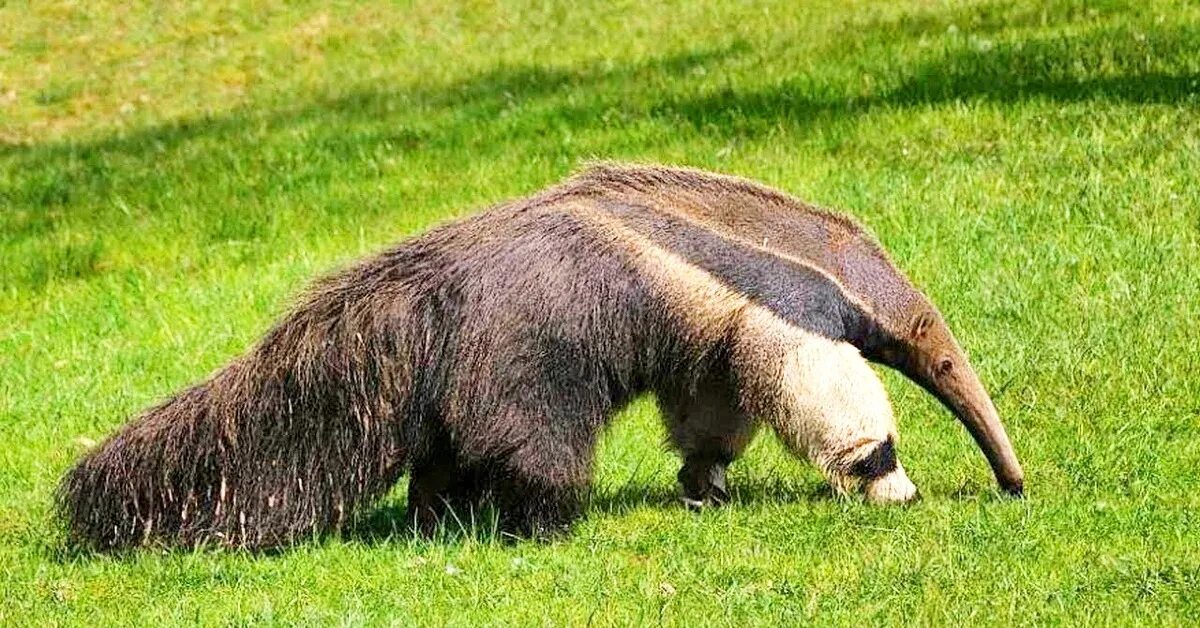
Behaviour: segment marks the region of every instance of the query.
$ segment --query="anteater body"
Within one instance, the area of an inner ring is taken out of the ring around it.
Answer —
[[[589,483],[597,437],[614,413],[640,393],[657,395],[674,444],[685,461],[679,476],[685,501],[694,506],[725,501],[724,471],[765,422],[797,453],[812,460],[840,492],[863,491],[876,502],[907,501],[917,494],[895,455],[896,430],[889,402],[867,359],[895,367],[939,397],[971,430],[1007,491],[1021,492],[1022,473],[991,402],[935,307],[897,271],[880,248],[854,222],[745,180],[686,169],[602,164],[541,193],[429,231],[321,281],[256,346],[218,372],[136,418],[71,469],[59,490],[60,507],[75,543],[106,549],[153,543],[272,547],[336,527],[408,473],[410,518],[427,532],[450,510],[494,500],[505,529],[522,535],[560,530],[578,516]]]

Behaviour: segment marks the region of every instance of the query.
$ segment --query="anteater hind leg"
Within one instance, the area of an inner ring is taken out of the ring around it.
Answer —
[[[418,534],[428,537],[433,535],[444,513],[444,493],[449,487],[456,467],[453,463],[443,460],[428,460],[414,464],[411,470],[408,488],[408,501],[406,517]]]
[[[590,479],[591,451],[581,452],[547,434],[532,437],[510,455],[492,464],[487,476],[487,493],[498,509],[500,531],[506,535],[525,538],[549,539],[567,531],[573,522],[582,514],[584,501]]]
[[[605,415],[583,409],[573,412],[553,410],[554,404],[543,398],[536,412],[523,406],[502,413],[501,417],[491,419],[490,424],[507,426],[502,439],[493,432],[474,431],[475,440],[463,444],[473,468],[486,469],[484,492],[497,507],[501,532],[512,536],[545,539],[566,531],[581,514],[591,475],[591,466],[596,434]]]
[[[730,500],[726,479],[726,468],[741,454],[752,438],[757,428],[757,423],[738,409],[737,395],[727,373],[717,373],[705,379],[694,390],[684,394],[663,396],[662,403],[672,442],[680,451],[684,463],[677,476],[681,490],[681,499],[688,508],[698,509],[704,506],[718,506]]]
[[[785,323],[765,311],[752,310],[747,313],[735,339],[732,358],[742,407],[771,424],[778,435],[795,452],[806,456],[815,463],[839,494],[861,490],[873,502],[903,502],[917,498],[916,487],[909,481],[895,454],[896,428],[892,411],[883,385],[857,349],[847,343],[828,340]]]
[[[462,523],[470,521],[473,509],[477,508],[482,497],[483,483],[479,473],[459,462],[459,457],[447,435],[440,433],[433,437],[411,466],[408,493],[407,519],[421,536],[432,536],[439,524]]]
[[[418,533],[427,537],[433,535],[439,524],[468,526],[481,506],[485,496],[485,486],[482,474],[470,468],[449,461],[431,462],[418,466],[414,466],[411,473],[408,490],[408,505],[406,517]]]
[[[501,475],[492,475],[491,480],[491,494],[499,511],[498,527],[505,536],[549,540],[567,532],[574,521],[582,514],[586,485],[574,482],[564,483],[508,469]]]

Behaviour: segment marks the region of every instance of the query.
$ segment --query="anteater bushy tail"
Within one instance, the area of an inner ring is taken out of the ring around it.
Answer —
[[[73,545],[107,550],[153,543],[190,546],[204,543],[247,548],[270,547],[341,527],[357,506],[383,495],[402,473],[407,453],[405,447],[414,428],[413,338],[422,338],[406,301],[393,284],[372,276],[367,265],[319,285],[307,302],[276,326],[255,348],[208,379],[142,414],[73,467],[58,488],[58,508]]]

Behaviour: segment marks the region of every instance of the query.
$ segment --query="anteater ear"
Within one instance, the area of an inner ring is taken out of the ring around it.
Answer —
[[[924,338],[928,330],[934,324],[934,315],[929,312],[925,312],[918,315],[913,322],[910,336],[914,339],[920,339]]]

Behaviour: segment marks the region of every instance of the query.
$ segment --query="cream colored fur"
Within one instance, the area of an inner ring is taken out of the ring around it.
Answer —
[[[869,454],[889,437],[896,438],[897,434],[891,406],[882,383],[856,348],[846,343],[831,341],[788,324],[762,308],[746,308],[736,339],[733,359],[736,369],[743,373],[743,403],[750,406],[751,413],[771,425],[784,443],[797,453],[808,457],[824,474],[838,494],[864,490],[870,500],[880,502],[903,502],[916,497],[916,490],[899,465],[894,471],[863,486],[862,480],[847,472],[855,463]]]

